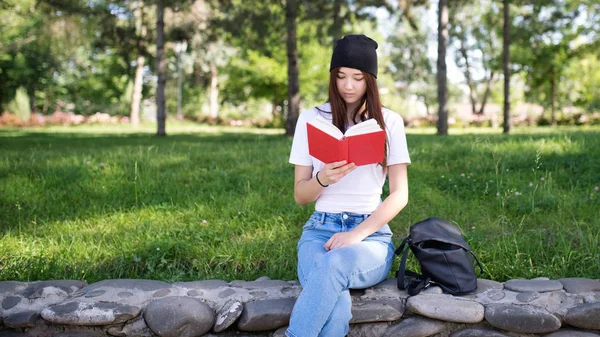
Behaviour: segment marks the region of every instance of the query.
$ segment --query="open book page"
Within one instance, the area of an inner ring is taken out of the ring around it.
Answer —
[[[311,121],[308,122],[308,123],[337,139],[342,139],[344,135],[342,133],[337,127],[327,120],[321,116],[318,116]]]
[[[346,137],[354,135],[370,133],[383,130],[382,129],[381,127],[380,127],[375,119],[370,119],[368,120],[354,125],[350,127],[346,130],[345,135]]]
[[[316,116],[318,117],[307,123],[311,124],[326,133],[337,139],[342,139],[345,135],[346,137],[354,135],[370,133],[380,131],[382,130],[375,119],[370,119],[366,121],[354,125],[348,128],[344,134],[334,125],[330,122],[321,116]]]

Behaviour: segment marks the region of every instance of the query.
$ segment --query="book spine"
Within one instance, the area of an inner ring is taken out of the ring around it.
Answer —
[[[348,139],[345,137],[338,141],[338,161],[348,160],[349,154],[348,156],[349,150],[348,152],[349,144]]]

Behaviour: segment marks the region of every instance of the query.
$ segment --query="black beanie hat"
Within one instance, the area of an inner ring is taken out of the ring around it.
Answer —
[[[330,65],[330,73],[333,68],[341,67],[345,67],[357,69],[371,74],[377,78],[377,74],[378,66],[376,50],[378,46],[377,42],[370,38],[362,34],[358,35],[347,35],[336,41]]]

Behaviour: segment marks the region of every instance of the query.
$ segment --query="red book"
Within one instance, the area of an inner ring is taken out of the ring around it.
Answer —
[[[354,163],[358,166],[382,162],[384,157],[386,135],[384,130],[380,127],[375,119],[370,119],[361,123],[351,126],[344,134],[336,127],[321,116],[317,116],[314,120],[307,122],[307,134],[308,138],[309,154],[319,160],[327,164],[333,162],[345,160],[349,163]]]

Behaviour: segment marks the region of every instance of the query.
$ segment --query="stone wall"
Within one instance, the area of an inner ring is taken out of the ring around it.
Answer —
[[[173,283],[149,280],[106,280],[91,284],[79,281],[0,282],[0,336],[7,337],[25,336],[46,337],[151,336],[174,337],[209,336],[282,336],[296,298],[302,289],[296,281],[271,280],[265,277],[253,281],[233,281],[229,283],[219,280]],[[537,336],[560,337],[600,337],[600,281],[580,278],[552,280],[542,278],[531,280],[512,280],[502,283],[479,279],[477,292],[463,296],[444,295],[439,287],[430,287],[419,295],[411,297],[396,288],[396,279],[389,279],[369,289],[352,291],[353,303],[350,336],[423,337],[427,336],[444,337],[514,337]]]

